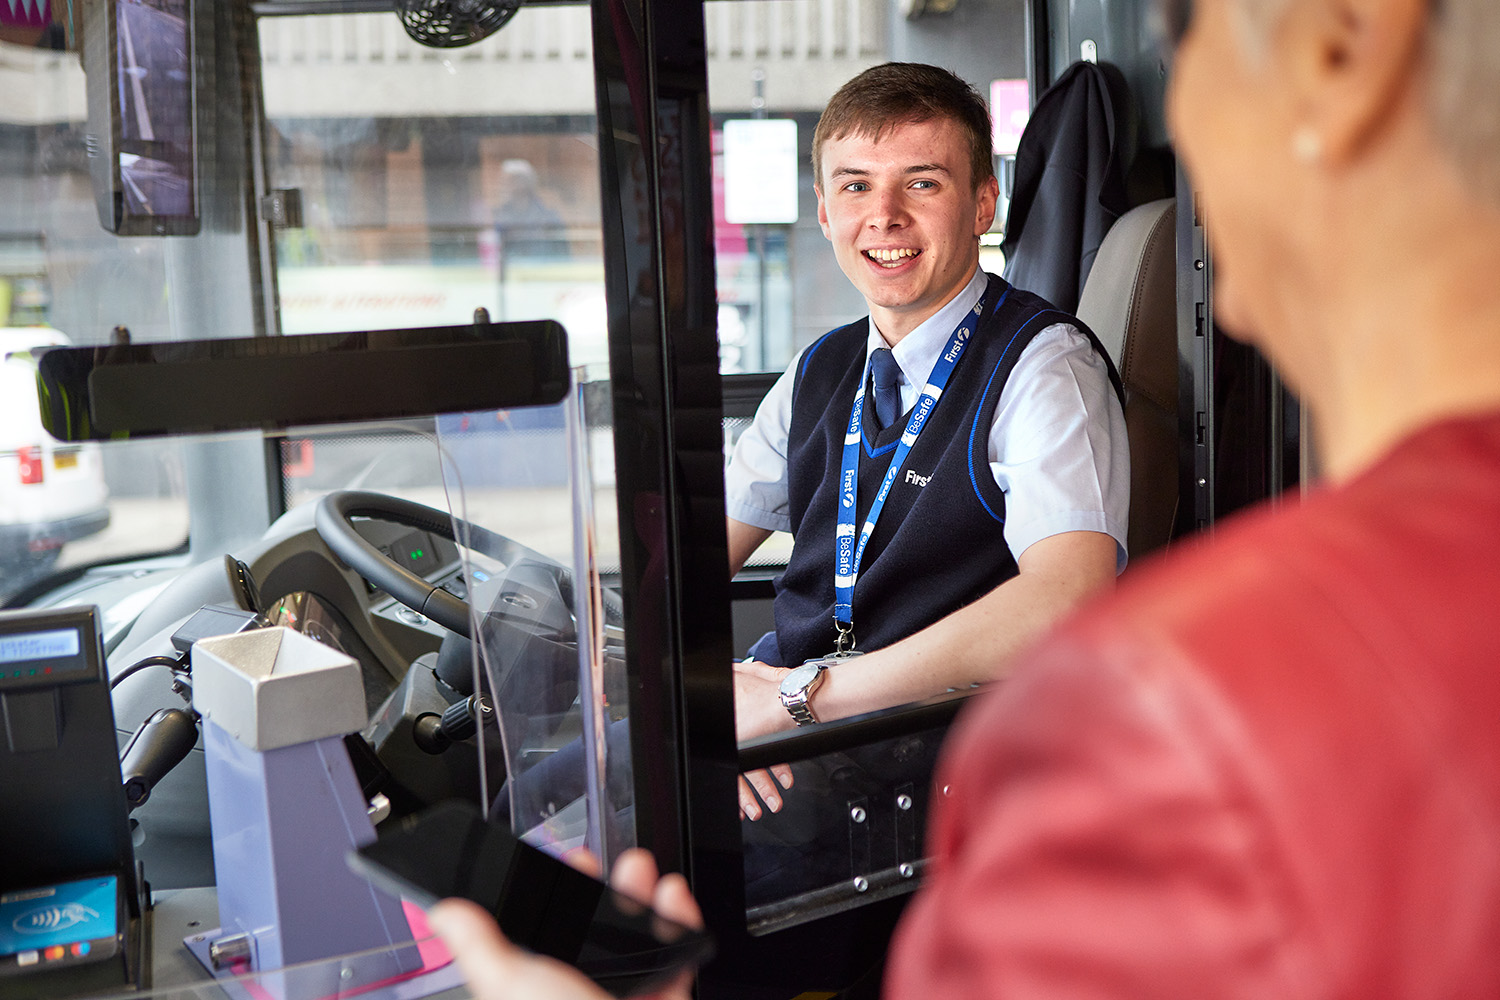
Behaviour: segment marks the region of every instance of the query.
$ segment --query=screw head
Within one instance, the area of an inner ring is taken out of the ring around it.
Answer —
[[[905,878],[912,878],[915,872],[914,865],[910,863],[903,863],[899,865],[898,870],[901,876]]]
[[[859,806],[855,806],[850,811],[850,817],[853,822],[858,823],[863,823],[866,818],[866,812],[864,808]]]
[[[869,886],[868,879],[862,876],[854,877],[853,885],[857,892],[864,892],[868,890]]]
[[[907,811],[911,809],[913,805],[913,801],[910,795],[902,794],[897,796],[896,801],[897,808],[903,811]]]

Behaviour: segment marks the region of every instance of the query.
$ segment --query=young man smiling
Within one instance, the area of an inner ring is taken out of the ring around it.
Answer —
[[[1123,415],[1107,361],[1074,319],[979,268],[979,238],[993,223],[999,190],[992,169],[989,114],[973,88],[944,69],[892,62],[851,79],[830,101],[813,137],[818,219],[841,268],[867,302],[870,315],[809,345],[772,389],[736,449],[727,474],[730,569],[735,573],[774,529],[792,531],[795,545],[775,600],[776,629],[751,647],[751,660],[736,666],[737,727],[740,739],[907,702],[1004,676],[1013,655],[1081,600],[1111,583],[1125,560],[1129,470]],[[740,805],[750,819],[780,809],[791,771],[747,774]]]

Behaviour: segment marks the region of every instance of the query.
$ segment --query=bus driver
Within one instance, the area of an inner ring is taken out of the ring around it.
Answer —
[[[869,316],[826,335],[803,351],[765,397],[751,426],[738,442],[725,477],[731,574],[776,530],[791,531],[795,544],[774,598],[775,629],[751,646],[750,659],[736,667],[736,724],[740,739],[900,704],[1003,676],[1014,654],[1086,597],[1110,584],[1124,563],[1130,463],[1123,415],[1107,360],[1074,318],[979,268],[979,238],[993,223],[999,189],[992,170],[990,116],[974,88],[947,71],[927,65],[892,63],[865,70],[831,99],[814,132],[812,156],[819,221],[841,268],[868,303]],[[761,817],[760,800],[777,812],[792,771],[782,767],[745,775],[740,784],[741,811],[752,820]]]

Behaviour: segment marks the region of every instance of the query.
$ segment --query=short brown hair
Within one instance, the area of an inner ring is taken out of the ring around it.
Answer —
[[[890,128],[945,118],[960,125],[970,148],[971,184],[976,191],[982,182],[993,176],[991,121],[985,103],[972,86],[949,71],[926,64],[892,62],[873,67],[852,78],[830,99],[815,129],[811,150],[815,183],[821,187],[821,148],[824,142],[857,134],[877,139]]]

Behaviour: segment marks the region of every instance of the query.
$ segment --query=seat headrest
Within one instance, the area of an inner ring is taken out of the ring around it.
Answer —
[[[1176,308],[1175,199],[1157,200],[1130,210],[1113,225],[1103,241],[1078,305],[1077,316],[1095,333],[1115,364],[1128,393],[1141,393],[1171,413],[1177,408],[1175,336],[1139,339],[1136,334],[1143,329],[1176,330]],[[1146,357],[1143,352],[1164,353],[1162,357]]]

